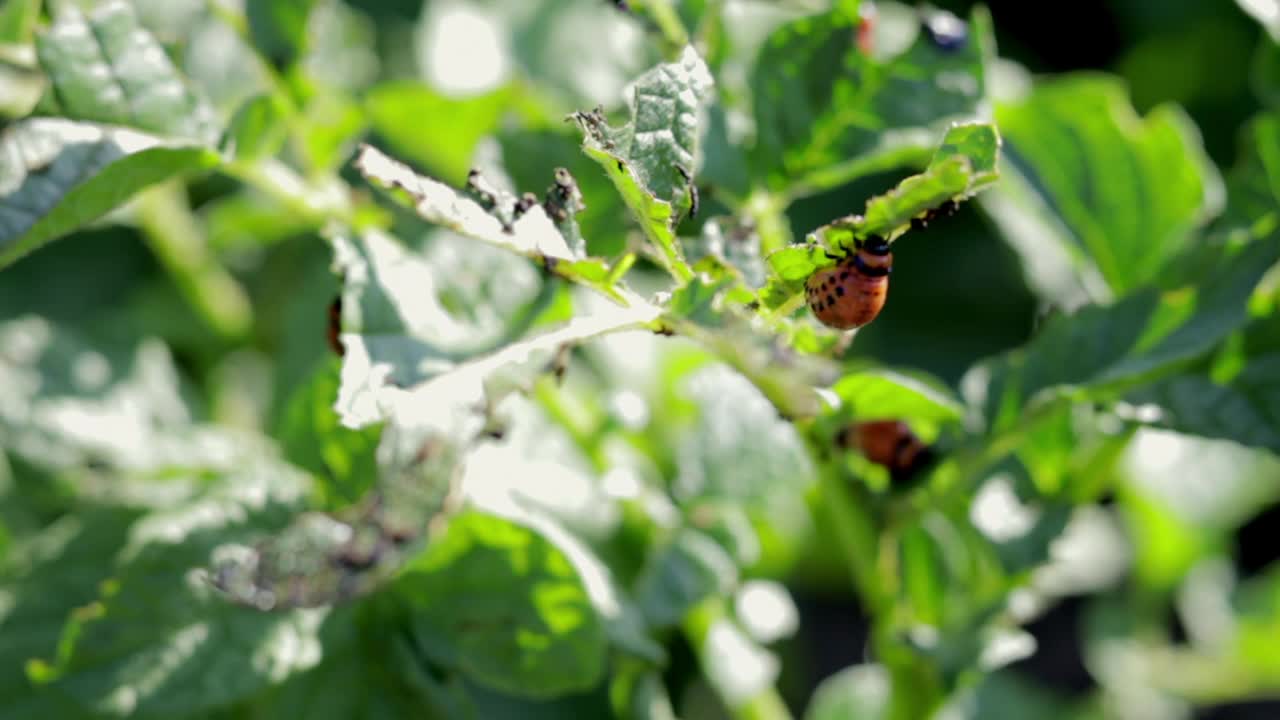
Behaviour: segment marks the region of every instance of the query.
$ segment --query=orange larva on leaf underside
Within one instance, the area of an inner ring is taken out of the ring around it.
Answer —
[[[871,236],[861,243],[857,251],[838,265],[813,273],[806,282],[806,299],[811,310],[820,321],[833,328],[845,330],[861,327],[873,321],[885,305],[893,259],[887,242],[880,236]]]
[[[935,460],[934,451],[914,434],[906,423],[898,420],[878,420],[852,424],[842,429],[836,439],[837,445],[858,450],[871,462],[886,468],[894,481],[899,482],[910,479]]]

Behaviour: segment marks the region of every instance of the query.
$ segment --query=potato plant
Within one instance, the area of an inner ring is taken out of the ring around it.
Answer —
[[[1220,172],[1187,113],[1170,103],[1139,114],[1119,78],[1096,72],[1035,76],[998,53],[991,15],[870,1],[602,0],[460,2],[9,0],[0,8],[0,693],[6,718],[809,718],[1191,718],[1195,708],[1280,694],[1280,576],[1274,566],[1240,577],[1232,563],[1234,533],[1280,497],[1280,181],[1276,25],[1261,3],[1240,3],[1263,22],[1252,85],[1263,108],[1241,129],[1238,161]],[[1060,604],[1084,603],[1076,636],[1091,685],[1071,695],[1021,672],[1036,656],[1063,652],[1026,628]],[[851,638],[807,610],[824,594],[866,630]],[[842,658],[844,670],[814,674],[812,647]]]

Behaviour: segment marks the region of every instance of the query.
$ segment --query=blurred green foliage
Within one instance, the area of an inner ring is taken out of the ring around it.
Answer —
[[[940,8],[854,0],[501,0],[305,1],[7,0],[0,7],[0,691],[7,717],[724,718],[1190,718],[1207,708],[1280,696],[1280,547],[1258,539],[1280,499],[1280,8],[1271,1],[1063,4],[939,2]],[[819,325],[803,301],[804,281],[877,234],[893,242],[890,302],[873,324],[848,334]],[[857,429],[878,421],[894,430],[887,455]],[[1084,684],[1055,683],[1045,666],[1078,663]],[[1066,631],[1047,632],[1059,612],[1074,612]]]

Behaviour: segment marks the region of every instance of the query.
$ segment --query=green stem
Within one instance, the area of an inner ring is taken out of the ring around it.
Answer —
[[[682,622],[683,630],[698,659],[704,675],[719,693],[734,720],[791,720],[792,716],[774,687],[770,684],[757,689],[746,698],[731,697],[723,687],[717,687],[715,680],[718,674],[714,669],[736,660],[719,654],[708,642],[713,630],[722,624],[732,622],[726,609],[724,598],[712,597],[700,603],[688,612]]]
[[[904,167],[923,168],[928,164],[933,154],[933,141],[929,132],[911,133],[915,142],[906,142],[899,149],[867,154],[840,164],[827,166],[799,178],[791,178],[782,198],[785,207],[796,200],[838,187],[875,173],[885,172]]]
[[[572,407],[566,401],[566,397],[549,378],[543,377],[534,386],[534,397],[553,422],[567,433],[577,446],[590,460],[597,471],[604,472],[608,469],[607,459],[603,453],[592,422],[583,417],[584,413],[581,409]]]
[[[284,119],[291,141],[299,147],[304,144],[307,127],[305,121],[295,100],[294,95],[285,79],[267,59],[257,52],[250,52],[250,56],[254,60],[269,86],[270,94],[281,103],[286,111]],[[207,0],[206,7],[212,16],[220,21],[233,31],[247,47],[252,48],[253,44],[248,20],[244,13],[237,10],[218,0]],[[307,153],[300,153],[301,157],[305,158]]]
[[[153,252],[172,278],[182,294],[208,326],[224,338],[232,339],[242,337],[249,331],[253,321],[252,307],[246,294],[237,282],[218,262],[209,249],[200,226],[192,214],[182,186],[169,182],[152,188],[138,196],[135,206],[140,228]]]
[[[762,365],[758,358],[749,356],[738,344],[735,335],[715,329],[704,328],[693,322],[678,317],[664,316],[661,321],[662,326],[697,343],[748,379],[777,409],[782,416],[794,420],[798,420],[815,417],[822,409],[821,399],[813,387],[779,379],[775,367]]]
[[[335,176],[309,182],[305,180],[286,164],[276,159],[266,158],[252,162],[233,162],[225,165],[222,172],[264,193],[282,204],[286,209],[319,226],[330,220],[337,220],[354,227],[361,225],[358,215],[351,206],[346,194],[348,190],[347,186]]]
[[[612,286],[618,283],[622,279],[635,263],[637,258],[636,254],[632,252],[628,252],[611,268],[606,279],[606,285]]]
[[[935,668],[912,650],[902,647],[900,641],[895,638],[882,637],[883,642],[877,642],[877,654],[890,673],[891,683],[890,697],[885,720],[916,720],[933,716],[945,695],[942,683]]]
[[[970,442],[955,451],[928,493],[922,493],[915,496],[909,506],[907,522],[913,522],[931,508],[948,507],[953,502],[959,502],[968,497],[974,487],[984,476],[984,472],[1006,456],[1015,451],[1034,427],[1059,409],[1061,401],[1042,403],[1023,413],[1017,422],[994,434],[977,436]]]
[[[648,16],[661,35],[665,45],[665,53],[669,59],[676,57],[689,43],[689,37],[676,9],[669,0],[638,0],[634,5],[636,11],[641,12]]]
[[[866,509],[855,502],[841,478],[831,470],[822,470],[820,481],[821,510],[827,513],[830,524],[836,536],[838,548],[848,567],[856,589],[869,614],[879,616],[888,608],[877,573],[879,537],[874,521]]]
[[[761,252],[763,257],[792,243],[793,238],[788,220],[785,213],[787,205],[786,199],[772,194],[761,188],[755,188],[747,198],[744,208],[753,221],[761,242]]]
[[[821,512],[825,512],[835,536],[838,549],[845,561],[862,604],[872,618],[872,634],[876,658],[891,674],[891,694],[886,718],[890,720],[915,720],[930,716],[940,701],[943,691],[936,669],[898,637],[894,614],[899,572],[896,558],[882,551],[892,548],[897,541],[895,528],[901,523],[887,523],[874,515],[865,503],[860,503],[840,474],[829,468],[821,470],[820,483]]]

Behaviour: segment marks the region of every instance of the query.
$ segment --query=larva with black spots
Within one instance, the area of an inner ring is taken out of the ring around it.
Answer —
[[[934,450],[917,437],[906,423],[899,420],[879,420],[850,424],[837,434],[836,442],[838,446],[858,450],[871,462],[886,468],[894,482],[903,482],[912,478],[936,459]]]
[[[806,299],[811,310],[817,319],[833,329],[848,330],[865,326],[876,318],[886,303],[893,258],[888,242],[881,236],[873,235],[861,242],[856,252],[834,267],[820,270],[812,274],[806,282]]]

